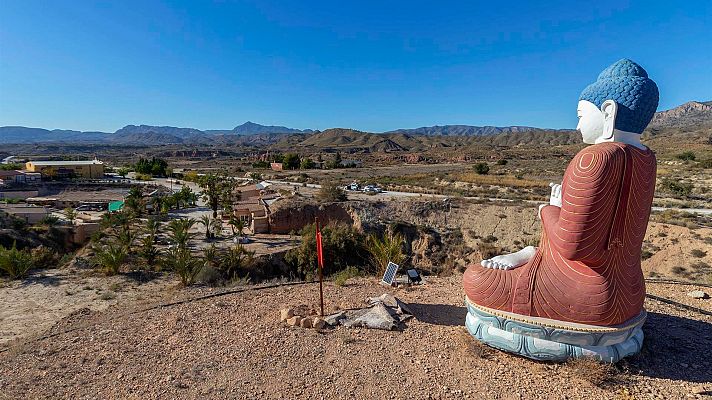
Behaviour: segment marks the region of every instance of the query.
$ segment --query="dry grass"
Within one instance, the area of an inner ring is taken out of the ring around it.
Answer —
[[[613,364],[600,362],[592,358],[582,358],[578,359],[570,359],[565,363],[565,367],[570,371],[572,375],[591,383],[594,386],[600,387],[615,383],[617,372]]]
[[[549,183],[547,180],[535,179],[519,179],[511,175],[481,175],[474,172],[466,172],[454,176],[457,181],[472,183],[479,185],[491,185],[522,188],[547,187]]]
[[[468,356],[480,359],[487,359],[493,356],[493,349],[483,344],[477,340],[469,333],[465,327],[459,327],[454,334],[455,341],[458,343],[458,347]]]

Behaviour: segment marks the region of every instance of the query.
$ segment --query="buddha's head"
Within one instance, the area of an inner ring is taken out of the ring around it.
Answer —
[[[622,59],[605,69],[598,77],[596,81],[585,88],[580,95],[577,112],[579,120],[577,130],[582,134],[584,143],[593,144],[613,140],[614,130],[637,134],[641,134],[651,120],[657,108],[659,97],[657,85],[648,76],[647,72],[639,65],[629,59]]]

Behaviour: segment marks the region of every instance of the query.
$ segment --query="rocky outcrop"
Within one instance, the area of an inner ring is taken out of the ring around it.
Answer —
[[[330,203],[321,205],[311,204],[305,204],[283,207],[281,207],[270,214],[270,233],[275,234],[288,234],[291,232],[297,232],[307,225],[314,223],[316,217],[318,218],[321,224],[327,224],[332,221],[338,221],[350,224],[354,223],[352,216],[347,210],[346,206],[341,203]]]

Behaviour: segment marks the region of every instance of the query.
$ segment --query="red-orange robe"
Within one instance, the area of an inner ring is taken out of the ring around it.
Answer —
[[[605,326],[617,325],[639,314],[642,310],[645,293],[644,279],[641,268],[641,249],[650,213],[655,185],[656,159],[652,151],[625,144],[612,142],[592,145],[579,152],[567,167],[562,184],[562,207],[547,205],[541,211],[543,230],[540,243],[535,255],[526,265],[510,270],[487,269],[478,264],[470,266],[462,278],[467,297],[475,304],[499,310],[563,321]]]

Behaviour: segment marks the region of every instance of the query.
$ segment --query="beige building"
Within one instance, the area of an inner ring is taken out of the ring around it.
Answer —
[[[86,161],[30,161],[26,163],[26,170],[35,173],[40,173],[44,176],[66,178],[74,177],[88,179],[98,179],[104,177],[104,163],[95,159]]]
[[[6,214],[16,217],[30,224],[35,224],[39,222],[49,214],[49,210],[47,208],[23,204],[0,204],[0,212]]]

